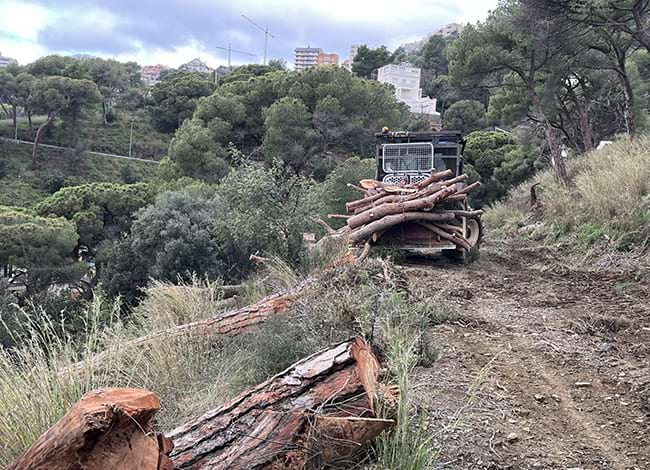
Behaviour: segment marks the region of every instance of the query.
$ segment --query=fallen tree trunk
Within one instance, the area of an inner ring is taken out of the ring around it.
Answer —
[[[302,360],[276,376],[250,390],[244,392],[224,406],[209,412],[178,428],[169,434],[174,443],[174,448],[170,455],[176,469],[247,469],[258,468],[281,469],[303,469],[307,465],[318,467],[323,465],[334,466],[343,462],[350,462],[369,441],[391,426],[393,421],[376,418],[374,405],[378,389],[379,364],[369,345],[358,338],[340,344]]]
[[[151,420],[160,407],[160,400],[157,395],[142,389],[117,389],[95,390],[86,394],[52,427],[46,432],[21,456],[6,468],[13,470],[25,469],[36,470],[91,470],[96,469],[129,470],[172,470],[173,465],[166,455],[171,449],[171,443],[168,439],[153,432]]]
[[[314,282],[316,278],[308,278],[295,286],[282,292],[271,295],[254,304],[239,309],[224,313],[218,316],[164,329],[148,335],[136,338],[118,345],[118,352],[134,348],[140,348],[153,341],[163,338],[170,338],[186,334],[213,334],[227,336],[235,336],[249,330],[253,327],[267,321],[269,317],[287,311],[303,291]],[[108,360],[116,351],[110,348],[74,365],[59,370],[59,374],[62,375],[79,372],[89,365],[97,367]]]
[[[426,212],[406,212],[387,216],[372,222],[359,228],[350,234],[350,243],[353,245],[360,244],[373,235],[373,233],[385,230],[393,226],[409,221],[421,220],[428,221],[448,221],[454,219],[454,214],[442,214]]]

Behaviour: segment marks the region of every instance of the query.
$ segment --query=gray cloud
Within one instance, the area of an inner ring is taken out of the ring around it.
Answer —
[[[414,11],[412,21],[400,25],[398,21],[390,31],[371,25],[364,21],[338,21],[332,18],[315,15],[299,2],[291,7],[265,8],[253,11],[240,11],[241,7],[230,2],[208,2],[204,0],[183,1],[179,0],[96,0],[92,2],[81,0],[35,0],[61,16],[60,21],[38,32],[38,42],[50,52],[86,52],[109,55],[132,52],[141,48],[169,50],[186,45],[193,41],[203,45],[207,50],[217,45],[232,43],[232,47],[263,55],[263,34],[241,18],[241,13],[247,14],[260,24],[267,25],[277,37],[269,42],[269,57],[283,57],[291,62],[294,47],[309,45],[340,53],[342,59],[346,57],[351,43],[367,43],[372,46],[384,44],[399,37],[419,36],[457,18],[460,11],[452,1],[449,6],[439,8],[445,15],[434,18],[426,18]],[[76,23],[71,26],[71,17],[64,12],[91,12],[109,12],[114,21],[107,21],[113,27],[99,28],[92,24]]]

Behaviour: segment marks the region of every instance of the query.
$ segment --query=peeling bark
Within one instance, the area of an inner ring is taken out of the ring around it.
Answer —
[[[302,360],[269,380],[243,393],[225,405],[193,420],[168,434],[175,446],[170,456],[176,469],[235,469],[301,469],[308,465],[335,465],[353,460],[368,442],[392,425],[394,421],[375,418],[374,408],[378,387],[379,363],[368,344],[358,338],[340,344]]]

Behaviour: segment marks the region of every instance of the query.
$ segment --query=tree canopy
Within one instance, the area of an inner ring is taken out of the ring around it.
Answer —
[[[214,88],[214,84],[201,74],[192,72],[176,72],[168,75],[151,89],[152,104],[151,109],[152,117],[157,128],[163,132],[170,132],[180,127],[184,120],[191,118],[196,108],[199,98],[210,95]]]

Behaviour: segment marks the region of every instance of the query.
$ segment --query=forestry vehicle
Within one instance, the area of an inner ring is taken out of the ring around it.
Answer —
[[[463,151],[465,142],[461,132],[453,131],[440,131],[394,132],[385,130],[376,134],[376,180],[391,185],[411,185],[424,180],[434,171],[452,170],[454,177],[463,174]],[[408,254],[423,255],[442,253],[452,258],[464,260],[472,258],[477,254],[482,236],[482,227],[480,216],[461,217],[463,233],[471,247],[469,253],[448,240],[438,238],[430,231],[415,222],[406,222],[396,226],[382,236],[381,244],[390,246]],[[448,209],[472,211],[465,200],[445,203]],[[463,189],[466,185],[465,181],[457,183],[459,191]]]

